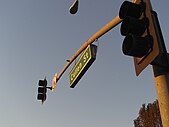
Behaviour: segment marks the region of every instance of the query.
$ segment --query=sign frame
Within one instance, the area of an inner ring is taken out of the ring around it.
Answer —
[[[74,88],[78,82],[89,68],[95,60],[96,58],[97,50],[97,46],[93,44],[92,44],[88,45],[88,46],[79,58],[78,60],[72,69],[69,74],[70,86],[70,88]]]

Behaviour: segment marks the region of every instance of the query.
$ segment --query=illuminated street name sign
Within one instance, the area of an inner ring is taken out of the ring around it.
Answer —
[[[85,50],[78,60],[75,65],[72,69],[69,74],[70,83],[70,87],[73,88],[75,87],[78,82],[82,77],[84,74],[92,64],[95,60],[96,58],[97,46],[92,44],[90,44]]]

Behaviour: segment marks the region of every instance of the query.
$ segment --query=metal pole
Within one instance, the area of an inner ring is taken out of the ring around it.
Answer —
[[[102,36],[110,30],[119,24],[119,23],[123,20],[118,17],[120,16],[117,16],[113,19],[98,31],[88,40],[81,46],[71,58],[69,62],[68,61],[62,70],[57,76],[56,78],[56,82],[53,84],[52,85],[52,90],[54,90],[54,89],[56,85],[56,84],[63,74],[74,60],[80,55],[80,53],[86,49],[88,45],[92,43],[96,40]]]
[[[163,72],[164,74],[159,75],[154,77],[154,78],[156,89],[157,94],[158,98],[160,112],[162,121],[163,127],[169,127],[169,82],[168,84],[169,80],[169,73],[168,73],[164,71]],[[158,69],[154,66],[153,66],[153,70]]]
[[[169,74],[168,67],[169,69],[168,59],[167,55],[168,56],[166,48],[162,34],[160,26],[157,15],[157,13],[153,11],[152,14],[153,18],[154,16],[155,26],[157,30],[157,34],[161,54],[160,55],[156,62],[160,63],[164,65],[163,67],[155,65],[153,65],[154,78],[156,90],[158,98],[160,112],[162,121],[163,127],[169,127]]]
[[[121,23],[122,19],[119,18],[119,16],[117,16],[113,19],[103,27],[97,32],[88,40],[78,49],[80,50],[77,50],[75,54],[71,57],[70,61],[67,63],[59,74],[54,76],[52,82],[53,82],[52,85],[52,91],[53,91],[56,85],[56,84],[63,74],[74,60],[79,56],[81,52],[82,52],[86,49],[88,45],[92,43],[96,40],[102,36],[110,30],[116,26],[120,23]],[[133,0],[133,3],[137,2],[135,1],[137,0]]]

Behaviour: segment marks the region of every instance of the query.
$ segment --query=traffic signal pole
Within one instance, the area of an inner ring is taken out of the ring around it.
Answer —
[[[160,112],[162,121],[163,127],[169,127],[169,66],[168,55],[164,41],[162,34],[161,27],[160,29],[160,24],[158,20],[157,13],[153,11],[152,10],[152,15],[154,19],[155,23],[155,27],[157,31],[158,35],[157,36],[159,44],[161,55],[154,60],[153,70],[154,74],[154,79],[155,83],[156,91],[158,98]]]
[[[152,15],[154,18],[155,29],[156,29],[158,36],[157,34],[157,39],[159,43],[160,49],[160,54],[152,63],[153,68],[155,85],[158,98],[160,112],[162,121],[163,127],[169,127],[169,67],[168,60],[169,56],[166,50],[165,44],[163,39],[162,34],[160,27],[160,26],[156,13],[153,12]],[[116,16],[116,17],[103,27],[84,43],[76,52],[66,64],[58,75],[55,75],[55,83],[52,84],[52,89],[53,91],[56,86],[56,84],[59,80],[63,74],[74,60],[87,48],[87,46],[91,44],[102,36],[110,30],[119,24],[119,23],[123,20],[118,17],[120,16]],[[133,0],[134,3],[139,0]]]
[[[154,45],[156,41],[158,43],[159,53],[157,57],[151,62],[153,68],[155,87],[156,87],[156,91],[159,104],[160,113],[163,127],[169,127],[169,55],[166,48],[162,33],[160,26],[159,19],[158,21],[157,13],[154,11],[153,11],[150,0],[144,0],[146,3],[147,7],[145,7],[151,11],[151,15],[147,14],[151,17],[148,17],[153,20],[153,25],[151,28],[151,33],[153,33],[155,31],[156,34],[153,37],[153,43]],[[139,3],[137,2],[143,1],[143,0],[137,0],[133,0],[134,3]],[[156,48],[152,48],[154,49],[152,50],[156,52]],[[155,29],[152,29],[153,28]]]
[[[52,91],[53,91],[56,85],[56,84],[63,74],[74,60],[87,48],[87,46],[91,44],[102,36],[110,30],[119,24],[119,23],[123,20],[118,17],[120,16],[117,16],[114,18],[108,23],[104,26],[98,31],[81,46],[71,58],[66,64],[59,74],[58,74],[56,78],[55,78],[56,80],[54,84],[52,84]]]
[[[163,127],[169,127],[169,73],[164,70],[159,68],[155,66],[153,66],[154,73],[155,77],[154,78],[156,90],[158,98],[160,112],[162,121]],[[159,74],[160,73],[162,74]]]

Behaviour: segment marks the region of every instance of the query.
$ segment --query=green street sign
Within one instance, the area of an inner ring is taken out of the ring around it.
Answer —
[[[72,69],[69,74],[70,83],[70,87],[73,88],[75,87],[78,82],[82,77],[85,73],[95,60],[96,59],[97,47],[96,45],[90,44],[85,50],[78,60],[75,65]]]

